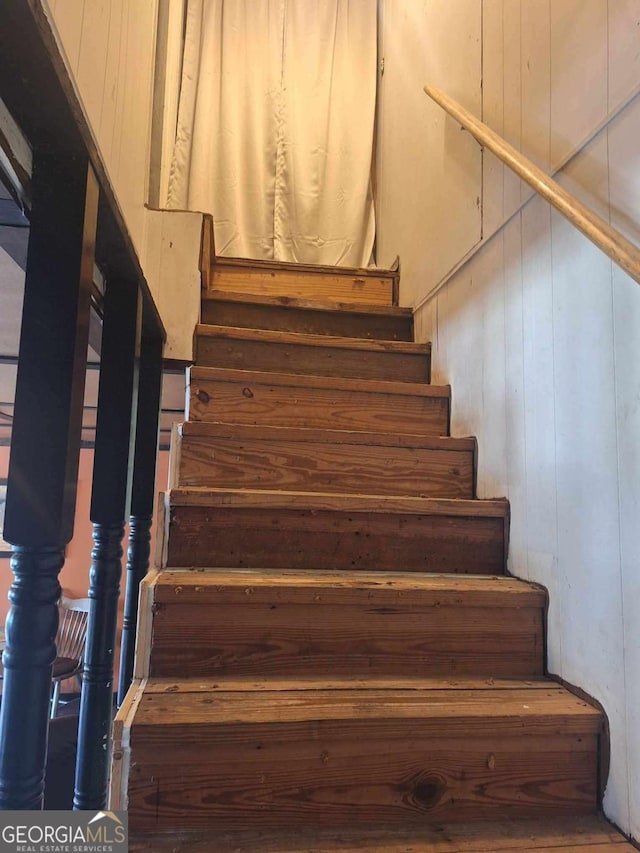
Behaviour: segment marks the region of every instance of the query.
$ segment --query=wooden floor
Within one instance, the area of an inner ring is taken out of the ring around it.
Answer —
[[[286,836],[261,833],[237,833],[222,835],[161,836],[130,841],[130,853],[516,853],[582,853],[632,853],[636,848],[600,816],[570,819],[535,821],[505,821],[498,823],[460,824],[428,827],[420,830],[366,833],[335,832],[323,834],[307,834],[303,832]]]

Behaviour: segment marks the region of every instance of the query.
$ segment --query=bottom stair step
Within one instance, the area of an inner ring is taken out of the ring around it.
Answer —
[[[553,819],[489,822],[439,825],[403,830],[324,832],[306,832],[279,834],[247,832],[230,834],[214,833],[131,838],[130,853],[516,853],[633,853],[635,848],[601,816],[580,816]]]
[[[140,685],[120,711],[114,750],[125,769],[114,767],[114,779],[128,777],[129,819],[132,832],[210,829],[224,830],[253,829],[276,831],[290,828],[404,826],[414,823],[551,816],[596,812],[597,802],[598,742],[603,719],[597,710],[552,682],[455,682],[431,679],[403,680],[401,688],[381,678],[354,686],[350,680],[256,681],[248,679],[220,679],[212,682],[156,680]]]

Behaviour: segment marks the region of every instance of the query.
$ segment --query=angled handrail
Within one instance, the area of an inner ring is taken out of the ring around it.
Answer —
[[[592,210],[581,202],[480,120],[436,87],[425,85],[424,92],[457,121],[482,145],[489,150],[560,212],[591,241],[636,281],[640,285],[640,248],[630,241]]]

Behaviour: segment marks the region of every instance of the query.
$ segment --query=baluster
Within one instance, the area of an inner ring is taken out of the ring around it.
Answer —
[[[139,585],[149,569],[150,551],[150,536],[153,513],[159,428],[159,414],[161,398],[163,341],[159,338],[143,338],[140,357],[134,466],[128,551],[125,604],[121,648],[118,699],[118,705],[122,704],[133,677],[138,605]]]
[[[129,507],[131,480],[129,462],[135,423],[137,384],[137,364],[141,319],[141,300],[136,282],[118,278],[107,279],[105,298],[91,507],[94,547],[92,551],[89,592],[90,604],[79,725],[74,804],[74,808],[92,810],[106,807],[113,707],[114,662],[124,523]]]
[[[6,625],[3,691],[0,713],[0,809],[40,809],[43,802],[52,666],[56,654],[55,639],[58,623],[59,573],[64,564],[64,550],[73,533],[90,313],[90,301],[99,190],[95,175],[85,159],[74,162],[74,174],[61,170],[61,158],[55,151],[35,152],[32,183],[32,205],[4,528],[4,538],[12,544],[11,568],[15,577],[9,596],[11,606]]]

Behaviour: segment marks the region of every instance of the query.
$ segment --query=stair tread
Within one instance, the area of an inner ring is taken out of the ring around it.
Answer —
[[[431,350],[430,344],[414,343],[399,341],[341,337],[312,334],[226,326],[220,326],[208,324],[198,324],[196,328],[196,336],[201,337],[211,337],[289,345],[298,345],[360,351],[394,353],[408,355],[425,356],[429,354]]]
[[[224,301],[276,307],[318,311],[341,312],[351,315],[355,314],[374,315],[386,317],[412,318],[413,312],[411,308],[352,302],[337,302],[282,296],[269,296],[261,294],[243,293],[214,289],[202,293],[202,300],[209,302],[217,302]]]
[[[231,438],[241,440],[256,440],[341,444],[376,445],[391,447],[420,448],[435,450],[474,452],[476,443],[473,437],[444,437],[410,434],[394,434],[348,430],[339,430],[299,427],[284,427],[265,425],[222,423],[211,421],[185,421],[181,428],[185,436],[198,436],[216,438]]]
[[[467,726],[473,725],[477,736],[480,725],[485,725],[496,735],[529,733],[533,725],[535,733],[598,733],[601,726],[601,712],[551,681],[544,690],[521,685],[502,689],[477,686],[470,688],[382,687],[378,685],[354,688],[349,682],[343,688],[336,679],[328,689],[309,685],[300,690],[296,681],[280,681],[274,690],[268,679],[239,686],[237,679],[231,679],[227,687],[225,678],[217,679],[215,691],[189,690],[189,683],[183,683],[183,689],[169,689],[158,693],[144,690],[137,709],[135,727],[205,726],[294,724],[312,721],[339,721],[414,720],[424,730],[436,725],[439,738],[468,735]]]
[[[332,678],[317,676],[296,677],[294,690],[291,677],[271,676],[267,679],[250,676],[224,676],[213,678],[190,678],[179,679],[159,676],[147,679],[143,692],[163,694],[183,693],[232,692],[243,693],[247,692],[260,693],[267,691],[337,691],[344,690],[361,691],[365,690],[380,691],[395,690],[418,691],[436,691],[511,690],[544,690],[555,683],[542,676],[524,679],[518,678],[471,677],[463,676],[454,678],[448,677],[389,676],[345,677]]]
[[[345,597],[351,591],[367,590],[369,595],[426,592],[442,595],[442,603],[446,602],[445,594],[473,595],[496,604],[503,602],[505,607],[545,605],[547,592],[537,584],[505,576],[495,576],[386,572],[310,571],[207,568],[195,570],[189,568],[172,567],[159,573],[155,579],[156,601],[164,601],[168,595],[162,593],[163,587],[173,591],[176,586],[181,586],[181,595],[190,589],[201,590],[212,588],[219,592],[225,589],[239,588],[246,592],[249,587],[252,601],[260,590],[302,590],[319,591]]]
[[[601,815],[582,816],[531,820],[504,819],[499,821],[447,824],[425,822],[424,826],[388,829],[301,830],[297,832],[260,832],[214,833],[172,834],[156,837],[131,837],[130,853],[257,853],[385,853],[508,853],[607,853],[612,850],[622,853],[631,853],[636,849]]]
[[[509,514],[509,502],[505,499],[462,499],[352,494],[274,490],[226,489],[195,487],[173,488],[168,493],[171,506],[210,506],[280,508],[356,512],[382,512],[427,515],[445,515],[506,518]]]
[[[450,385],[443,386],[381,380],[344,378],[282,373],[265,371],[199,366],[191,366],[189,374],[190,380],[214,380],[267,382],[274,385],[296,386],[334,390],[405,395],[417,397],[439,397],[449,399],[451,395]]]
[[[212,265],[212,270],[219,270],[232,269],[236,271],[265,271],[294,273],[301,272],[315,274],[319,276],[329,275],[342,277],[379,278],[395,279],[398,275],[398,271],[385,268],[371,267],[357,267],[314,264],[294,262],[228,257],[218,257]]]

